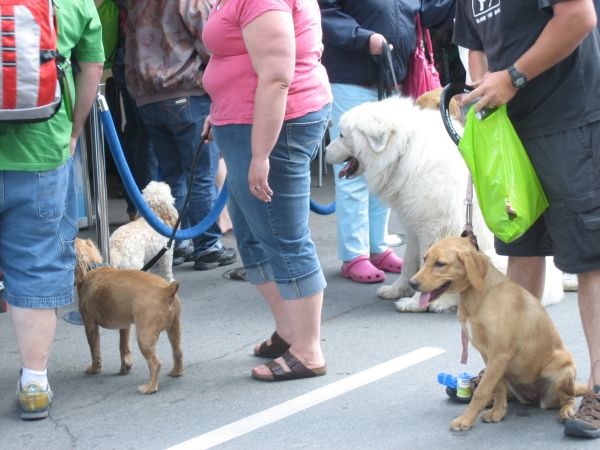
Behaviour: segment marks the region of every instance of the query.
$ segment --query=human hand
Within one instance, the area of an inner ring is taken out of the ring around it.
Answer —
[[[268,177],[270,166],[268,157],[266,158],[262,158],[252,157],[248,175],[249,189],[252,195],[264,202],[270,202],[273,192],[268,183]]]
[[[476,88],[469,93],[463,96],[461,100],[461,105],[467,105],[477,101],[474,109],[478,112],[485,108],[493,109],[505,104],[513,98],[518,90],[512,84],[511,78],[507,70],[495,72],[488,72],[483,75],[482,79],[470,84]]]
[[[202,130],[201,135],[203,138],[203,142],[207,141],[211,141],[213,140],[212,129],[212,125],[210,119],[210,115],[207,115],[204,122]]]
[[[78,136],[71,136],[70,141],[70,155],[73,156],[75,152],[77,144]]]
[[[381,35],[377,33],[373,33],[369,39],[369,53],[372,55],[379,55],[383,53],[383,47],[387,42],[385,38]]]

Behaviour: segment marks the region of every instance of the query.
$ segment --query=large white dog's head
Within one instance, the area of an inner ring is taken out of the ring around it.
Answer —
[[[339,125],[340,135],[326,147],[326,159],[329,164],[347,163],[338,176],[351,178],[372,170],[377,172],[384,166],[401,157],[416,131],[414,124],[419,120],[416,116],[424,112],[408,98],[392,97],[379,102],[368,102],[353,108],[342,115]]]

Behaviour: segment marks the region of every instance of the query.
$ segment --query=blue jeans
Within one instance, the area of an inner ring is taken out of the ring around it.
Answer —
[[[383,253],[388,247],[386,241],[388,221],[390,213],[390,208],[382,204],[376,196],[369,193],[365,176],[361,175],[353,179],[339,178],[338,174],[345,164],[334,164],[336,191],[336,214],[338,249],[338,258],[343,261],[350,261],[358,256]],[[330,129],[330,136],[332,140],[339,136],[338,124],[342,114],[353,107],[369,101],[377,101],[378,97],[376,89],[347,84],[334,83],[332,87],[333,97],[332,119],[333,125]]]
[[[181,212],[190,180],[192,163],[197,150],[200,146],[189,205],[182,221],[182,227],[187,228],[200,222],[212,209],[217,195],[215,180],[218,163],[218,151],[214,143],[201,144],[201,133],[205,118],[209,114],[210,102],[208,95],[175,98],[145,105],[138,109],[153,143],[163,180],[170,185],[177,209]],[[193,239],[194,247],[194,259],[221,248],[220,238],[222,233],[215,222],[202,235]]]
[[[70,157],[65,163],[56,169],[42,172],[12,171],[0,171],[0,270],[3,274],[5,290],[4,297],[10,305],[22,308],[56,308],[73,302],[74,271],[76,260],[74,241],[78,233],[77,216],[77,199],[75,187],[73,161]]]
[[[227,185],[229,196],[228,206],[238,247],[249,281],[256,286],[274,280],[283,299],[293,299],[310,296],[324,290],[326,283],[308,227],[310,191],[310,162],[315,156],[330,117],[330,105],[320,111],[308,114],[300,118],[284,122],[281,132],[269,158],[270,166],[268,181],[273,193],[271,202],[267,203],[260,201],[249,192],[248,174],[251,157],[251,125],[229,125],[213,127],[213,134],[225,161],[228,170]]]
[[[152,180],[158,180],[158,171],[156,157],[147,131],[141,119],[137,106],[127,90],[125,75],[125,53],[123,48],[119,48],[116,53],[112,71],[116,87],[121,95],[125,120],[124,128],[122,132],[120,126],[116,126],[122,146],[124,154],[137,186],[141,190]],[[130,214],[136,211],[135,206],[124,190],[127,203],[127,210]]]

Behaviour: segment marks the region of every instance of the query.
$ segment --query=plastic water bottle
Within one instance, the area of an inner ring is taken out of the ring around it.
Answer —
[[[450,388],[455,389],[457,388],[457,377],[450,374],[444,373],[439,373],[438,376],[438,383],[442,385]]]

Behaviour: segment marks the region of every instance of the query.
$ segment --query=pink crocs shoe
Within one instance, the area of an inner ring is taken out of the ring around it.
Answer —
[[[388,248],[385,252],[376,255],[372,254],[370,258],[370,262],[378,269],[388,272],[396,273],[400,273],[403,265],[403,260],[396,255],[392,250]]]
[[[342,265],[342,277],[349,278],[356,282],[363,283],[373,283],[382,282],[385,280],[385,276],[384,272],[373,265],[367,256],[361,255]]]

